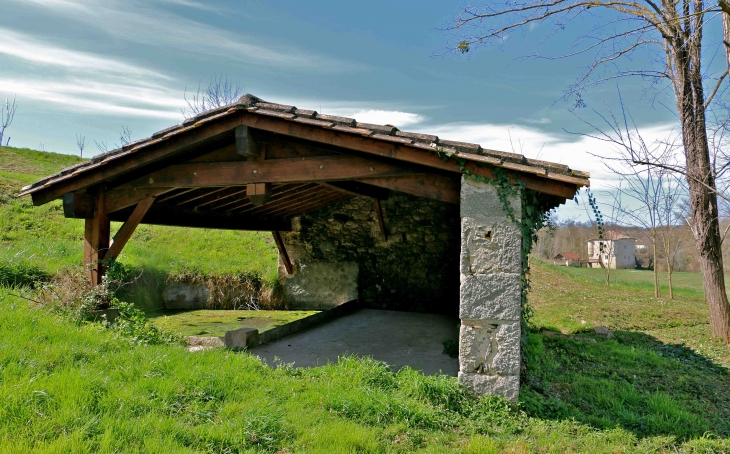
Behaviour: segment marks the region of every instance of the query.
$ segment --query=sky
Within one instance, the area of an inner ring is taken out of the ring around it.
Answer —
[[[5,135],[11,137],[10,145],[78,155],[76,135],[86,136],[85,157],[98,153],[95,141],[114,149],[125,126],[134,140],[183,121],[184,95],[219,74],[242,85],[247,92],[269,101],[370,122],[392,124],[403,130],[437,134],[440,138],[480,143],[485,148],[516,152],[591,172],[592,188],[607,201],[616,180],[597,156],[615,156],[614,148],[579,133],[594,133],[589,124],[601,124],[600,115],[620,112],[619,95],[646,140],[661,140],[678,131],[672,93],[663,86],[652,87],[641,79],[621,79],[589,89],[582,97],[587,107],[574,110],[575,100],[562,98],[565,90],[591,61],[592,54],[564,59],[521,57],[558,55],[570,50],[575,38],[609,18],[597,15],[575,23],[571,29],[551,36],[552,24],[542,24],[508,35],[502,42],[477,48],[464,55],[448,52],[457,37],[447,30],[464,6],[460,1],[341,1],[65,0],[0,0],[0,98],[16,97],[19,105],[15,120]],[[560,219],[586,218],[582,205],[568,203],[557,212]],[[651,63],[652,53],[637,53],[627,65]]]

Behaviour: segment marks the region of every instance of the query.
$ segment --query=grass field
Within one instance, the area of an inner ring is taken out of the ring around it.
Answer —
[[[29,201],[10,198],[17,185],[72,162],[75,158],[11,149],[0,149],[0,183],[4,191],[0,206],[0,370],[0,452],[377,452],[568,453],[661,452],[730,453],[730,347],[712,342],[699,275],[682,275],[675,300],[652,297],[651,272],[617,272],[612,286],[602,285],[602,270],[562,268],[533,260],[531,303],[534,311],[526,354],[528,368],[517,406],[493,397],[477,399],[467,394],[453,377],[427,377],[408,369],[395,373],[373,360],[346,357],[335,364],[313,369],[269,368],[254,356],[217,349],[189,354],[178,342],[146,345],[129,330],[108,329],[98,324],[83,323],[31,302],[37,291],[22,284],[80,262],[80,225],[63,218],[57,205],[31,209]],[[141,250],[128,249],[123,262],[156,269],[197,264],[210,272],[239,267],[267,272],[268,261],[261,251],[276,250],[263,236],[223,232],[211,240],[213,245],[251,244],[233,259],[210,248],[196,248],[195,239],[175,242],[176,234],[137,238]],[[610,340],[590,333],[594,326],[608,326],[616,336]],[[564,338],[542,334],[545,329],[573,336]],[[146,257],[152,245],[160,252],[156,257]]]

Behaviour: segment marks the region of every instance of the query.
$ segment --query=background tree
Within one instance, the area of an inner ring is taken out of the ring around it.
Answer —
[[[4,137],[6,133],[7,128],[11,125],[15,115],[17,108],[17,102],[15,96],[12,103],[6,98],[4,105],[0,104],[0,146],[2,146]],[[5,146],[9,146],[10,138],[9,135],[5,140]]]
[[[184,96],[187,107],[181,111],[185,118],[190,118],[208,110],[224,106],[232,103],[238,100],[245,92],[243,86],[236,82],[229,82],[227,76],[219,75],[214,75],[210,80],[206,88],[202,88],[199,82],[198,88],[196,93],[191,95],[189,100],[186,89]]]
[[[728,72],[709,84],[710,97],[705,95],[708,68],[702,64],[706,24],[713,19],[722,17],[718,3],[707,4],[701,0],[559,0],[498,0],[479,6],[467,6],[451,27],[459,37],[454,49],[466,53],[473,47],[504,39],[509,33],[546,22],[555,24],[554,34],[570,28],[571,23],[599,11],[606,13],[602,20],[577,42],[566,56],[595,52],[595,60],[566,92],[567,96],[575,96],[578,103],[582,102],[581,92],[589,87],[620,76],[640,76],[656,84],[668,82],[675,96],[685,162],[684,168],[689,192],[690,220],[699,257],[709,309],[713,337],[730,344],[730,307],[726,293],[717,200],[707,135],[706,110]],[[652,49],[660,57],[653,60],[644,58]],[[724,46],[722,37],[717,36],[709,42]],[[646,66],[638,68],[632,56],[646,62]],[[619,66],[623,62],[630,65],[626,68]]]
[[[80,153],[80,157],[83,158],[83,151],[85,147],[85,136],[80,136],[82,135],[78,134],[76,136],[76,143]]]

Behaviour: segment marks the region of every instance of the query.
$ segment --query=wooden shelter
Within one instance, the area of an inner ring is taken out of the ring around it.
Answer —
[[[21,195],[30,195],[37,206],[62,198],[65,217],[85,219],[84,263],[90,280],[99,284],[104,273],[103,260],[118,256],[139,223],[207,228],[272,231],[280,251],[280,258],[290,275],[294,270],[279,232],[292,230],[292,219],[355,197],[367,197],[373,199],[382,233],[386,234],[380,201],[393,191],[462,207],[462,217],[467,216],[463,172],[494,179],[493,169],[503,169],[540,195],[544,207],[555,207],[574,196],[578,188],[589,184],[588,173],[572,170],[568,166],[525,158],[521,155],[484,149],[480,145],[440,139],[432,135],[400,131],[391,125],[377,125],[264,101],[251,95],[245,95],[236,103],[209,111],[121,148],[95,156],[91,160],[66,169],[23,188]],[[123,225],[111,240],[110,221],[122,221]],[[471,189],[486,194],[487,189]]]

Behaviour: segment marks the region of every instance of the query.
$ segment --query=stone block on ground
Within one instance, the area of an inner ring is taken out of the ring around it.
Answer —
[[[247,348],[251,348],[259,345],[259,333],[257,329],[253,328],[243,328],[225,332],[225,346],[230,349],[238,350]]]
[[[203,309],[207,308],[210,296],[210,292],[207,286],[203,284],[171,283],[166,286],[163,292],[163,299],[166,309]]]
[[[322,309],[328,309],[358,298],[358,279],[359,273],[357,263],[351,262],[325,263],[321,262],[298,264],[296,273],[292,276],[284,279],[284,293],[292,308],[313,310]]]
[[[501,396],[512,402],[517,402],[519,397],[519,375],[501,376],[459,372],[458,377],[460,383],[473,392],[478,395],[485,395],[487,394]]]

